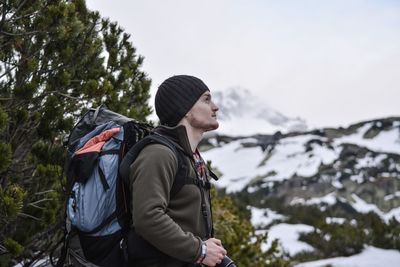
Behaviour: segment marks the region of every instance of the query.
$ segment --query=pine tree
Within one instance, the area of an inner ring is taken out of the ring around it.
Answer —
[[[137,56],[128,34],[117,24],[101,17],[98,12],[88,11],[84,0],[2,0],[0,8],[0,183],[0,266],[10,265],[13,259],[40,257],[54,241],[54,233],[61,218],[63,203],[62,199],[64,150],[62,146],[63,140],[81,114],[88,108],[104,103],[112,110],[143,121],[152,112],[148,105],[150,80],[141,69],[143,57]]]
[[[267,234],[257,234],[254,228],[245,213],[240,210],[229,195],[218,196],[217,191],[212,189],[212,197],[213,217],[215,229],[215,236],[222,240],[224,246],[228,252],[228,256],[233,260],[237,266],[279,267],[285,267],[289,266],[290,262],[283,258],[282,254],[279,250],[277,240],[271,241],[271,247],[266,251],[262,251],[262,245],[267,239]]]

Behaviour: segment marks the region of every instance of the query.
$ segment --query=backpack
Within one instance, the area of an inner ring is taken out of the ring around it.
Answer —
[[[66,144],[67,152],[65,171],[67,180],[66,189],[66,205],[64,235],[59,244],[63,244],[58,262],[54,263],[52,254],[50,258],[53,266],[126,266],[128,258],[126,248],[130,223],[129,167],[143,148],[148,145],[154,143],[162,144],[170,148],[178,158],[178,170],[171,191],[171,197],[178,193],[185,183],[185,178],[188,170],[182,153],[175,143],[158,134],[151,133],[152,127],[111,111],[102,105],[95,109],[90,109],[73,128]]]

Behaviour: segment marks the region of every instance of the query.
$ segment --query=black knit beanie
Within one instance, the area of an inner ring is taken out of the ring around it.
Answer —
[[[158,88],[155,98],[155,105],[156,113],[160,120],[161,124],[169,126],[176,126],[179,122],[187,113],[197,101],[204,92],[209,91],[209,88],[205,85],[203,81],[195,77],[187,75],[178,75],[166,79]]]

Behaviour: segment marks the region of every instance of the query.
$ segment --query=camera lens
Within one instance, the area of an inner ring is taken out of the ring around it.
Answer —
[[[229,257],[225,256],[221,262],[222,263],[217,264],[216,267],[236,267],[236,265],[234,263]]]

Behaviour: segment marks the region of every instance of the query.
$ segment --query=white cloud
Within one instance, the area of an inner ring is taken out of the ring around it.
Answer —
[[[100,10],[103,16],[110,16],[132,34],[132,40],[141,55],[145,56],[144,69],[153,80],[152,93],[165,78],[175,74],[187,73],[199,76],[214,90],[222,90],[234,86],[242,86],[258,94],[271,106],[289,116],[301,116],[315,126],[344,125],[361,120],[391,115],[400,115],[397,100],[400,96],[400,3],[396,1],[367,1],[363,0],[347,1],[342,0],[332,1],[305,0],[301,1],[227,0],[213,1],[209,0],[199,1],[178,0],[160,1],[149,0],[125,1],[89,0],[88,7]]]

